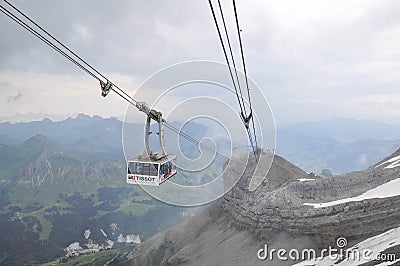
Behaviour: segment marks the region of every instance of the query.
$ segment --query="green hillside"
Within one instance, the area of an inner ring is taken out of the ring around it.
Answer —
[[[0,145],[0,196],[1,202],[0,223],[1,229],[0,238],[7,241],[0,241],[0,264],[10,265],[32,263],[43,263],[65,256],[65,247],[74,242],[85,242],[84,234],[85,230],[90,229],[91,233],[90,239],[97,243],[104,243],[105,238],[101,231],[106,232],[108,238],[116,243],[119,235],[136,234],[143,240],[175,224],[183,219],[183,213],[186,209],[170,206],[154,200],[138,187],[125,184],[125,162],[102,160],[85,160],[77,156],[78,152],[72,148],[58,143],[44,136],[36,136],[15,147]],[[132,250],[132,244],[118,243],[113,252],[120,253],[127,247]]]

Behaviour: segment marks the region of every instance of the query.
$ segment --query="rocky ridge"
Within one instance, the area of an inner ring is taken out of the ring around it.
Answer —
[[[303,171],[280,157],[275,155],[274,161],[266,179],[256,191],[252,192],[247,189],[251,176],[243,175],[236,186],[218,203],[230,215],[237,225],[248,228],[266,237],[273,233],[285,231],[290,234],[311,235],[323,245],[342,235],[350,239],[357,239],[380,233],[400,224],[400,197],[377,199],[349,202],[321,208],[315,208],[303,205],[305,203],[326,202],[358,195],[378,186],[400,177],[400,167],[388,169],[378,164],[365,170],[328,178],[313,174],[308,175]],[[234,169],[227,169],[228,175]],[[396,156],[400,150],[391,156]],[[299,181],[303,179],[308,181]]]
[[[328,178],[305,172],[281,157],[276,155],[266,178],[255,191],[249,191],[249,185],[255,163],[251,161],[235,186],[224,197],[195,216],[165,232],[146,241],[136,248],[130,255],[133,265],[291,265],[294,261],[285,261],[275,262],[258,260],[256,256],[257,250],[267,244],[273,247],[291,249],[313,248],[317,250],[335,245],[337,237],[345,237],[351,245],[393,228],[400,227],[400,197],[366,199],[361,201],[348,202],[322,208],[315,208],[304,204],[327,202],[359,195],[378,186],[400,177],[400,167],[388,168],[387,161],[400,155],[400,149],[381,162],[365,170]],[[225,170],[224,181],[228,184],[235,181],[228,178],[235,176],[243,158],[238,157],[232,160]],[[261,165],[271,159],[272,154],[264,154],[261,158]]]

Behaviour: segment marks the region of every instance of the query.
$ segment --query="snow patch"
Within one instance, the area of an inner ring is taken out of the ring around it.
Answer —
[[[400,160],[398,160],[385,167],[385,169],[390,169],[400,166]]]
[[[315,181],[315,179],[307,178],[299,178],[298,181],[303,182],[311,181]]]
[[[395,261],[391,262],[383,262],[379,264],[375,265],[376,266],[387,266],[394,265],[398,262],[400,262],[400,259],[396,259]]]
[[[398,196],[400,195],[400,178],[391,181],[374,188],[360,195],[361,196],[352,197],[324,203],[305,203],[302,205],[311,206],[315,208],[321,208],[349,202],[367,200],[365,199],[380,198],[384,198]]]
[[[362,252],[364,250],[370,250],[372,253],[368,256],[372,259],[376,257],[385,250],[394,245],[400,245],[400,227],[393,229],[389,230],[381,234],[367,239],[361,242],[346,250],[347,251],[354,251],[358,250]],[[321,259],[304,261],[294,265],[299,266],[312,265],[317,266],[334,265],[343,266],[360,265],[369,262],[368,258],[364,258],[361,254],[360,260],[355,261],[350,258],[346,259],[346,257],[342,262],[340,258],[331,258],[328,256]],[[399,258],[398,260],[390,262],[386,262],[378,265],[392,265],[400,260]],[[345,254],[347,252],[342,252]]]
[[[385,169],[390,169],[400,166],[400,155],[395,157],[394,157],[376,166],[375,168],[382,166],[382,165],[390,163],[390,164],[385,167]]]

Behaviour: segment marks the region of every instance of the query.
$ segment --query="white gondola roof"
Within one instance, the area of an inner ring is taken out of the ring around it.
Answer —
[[[162,164],[175,158],[176,158],[176,155],[170,154],[165,156],[160,159],[156,160],[157,159],[153,159],[147,156],[139,156],[135,158],[129,160],[128,162],[134,162],[149,163],[153,163]]]

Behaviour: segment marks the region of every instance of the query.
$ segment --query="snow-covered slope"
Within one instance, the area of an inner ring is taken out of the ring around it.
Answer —
[[[353,246],[347,249],[343,249],[342,254],[338,251],[337,255],[344,255],[342,256],[326,256],[326,257],[313,260],[304,261],[294,265],[297,266],[307,266],[311,265],[318,266],[328,266],[332,265],[343,266],[361,265],[365,263],[370,263],[373,261],[374,265],[394,265],[400,261],[399,254],[394,251],[400,249],[400,227],[398,227],[387,231],[381,234],[372,237],[360,242]]]
[[[388,169],[396,168],[394,167],[399,167],[400,165],[400,155],[389,159],[382,163],[376,166],[377,169],[379,167],[385,165],[384,169],[385,168]]]
[[[322,203],[304,203],[304,205],[309,206],[316,208],[321,208],[355,201],[361,201],[369,199],[380,198],[386,198],[391,197],[400,196],[400,178],[390,181],[368,191],[358,196],[354,197],[350,197],[333,201]]]
[[[383,176],[389,176],[396,179],[390,180],[386,180],[381,184],[371,188],[359,195],[350,197],[346,197],[335,200],[325,202],[309,203],[304,203],[305,206],[311,206],[315,208],[322,208],[342,204],[349,202],[360,201],[377,198],[386,198],[398,196],[400,195],[400,155],[396,155],[400,152],[398,151],[376,165],[367,170],[373,173],[378,177]],[[370,183],[375,180],[370,180],[367,179],[364,181]]]

